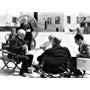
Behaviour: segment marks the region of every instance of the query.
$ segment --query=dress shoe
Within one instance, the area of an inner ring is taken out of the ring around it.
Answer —
[[[27,70],[26,72],[25,70],[25,73],[32,74],[32,71],[31,70]]]
[[[25,77],[27,76],[23,73],[18,74],[23,77]]]
[[[40,77],[42,78],[46,78],[45,75],[41,74]]]
[[[69,74],[64,74],[64,77],[69,78],[72,76]]]
[[[36,69],[32,72],[34,72],[38,73],[40,71]]]
[[[34,72],[38,72],[39,70],[39,66],[37,65],[33,65],[34,69]]]

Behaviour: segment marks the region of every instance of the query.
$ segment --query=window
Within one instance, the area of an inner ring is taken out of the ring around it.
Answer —
[[[17,23],[17,17],[12,17],[12,21],[13,23]]]
[[[90,23],[87,23],[87,26],[90,27]]]
[[[51,18],[47,18],[47,24],[52,24],[52,18],[50,17]]]
[[[79,17],[77,17],[77,24],[79,24]]]
[[[71,17],[69,16],[67,16],[67,23],[70,24],[71,22]]]
[[[80,22],[83,23],[84,23],[84,22],[86,19],[86,17],[80,17]]]
[[[60,24],[60,16],[56,16],[58,17],[55,17],[55,24]]]
[[[80,27],[85,27],[85,23],[80,23]]]

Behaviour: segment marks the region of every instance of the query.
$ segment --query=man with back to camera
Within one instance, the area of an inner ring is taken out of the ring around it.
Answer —
[[[62,41],[57,38],[55,36],[52,41],[52,47],[48,49],[47,48],[41,56],[41,58],[37,58],[38,60],[39,62],[40,60],[40,65],[42,65],[42,69],[47,73],[55,73],[53,74],[58,73],[59,73],[59,66],[64,66],[62,65],[66,66],[63,68],[67,68],[65,67],[69,68],[69,66],[67,65],[69,61],[70,59],[71,61],[71,55],[69,49],[66,47],[62,47],[60,44],[61,42]],[[70,77],[69,73],[67,76],[68,77]]]
[[[65,67],[67,67],[67,63],[68,63],[70,59],[71,61],[71,55],[69,49],[66,47],[62,47],[60,44],[61,42],[62,41],[57,38],[55,36],[52,42],[52,47],[49,49],[45,50],[44,55],[42,59],[43,64],[44,62],[44,67],[43,68],[47,71],[45,72],[49,72],[49,69],[53,74],[54,71],[55,70],[47,67],[55,66],[60,66],[58,65],[62,66],[64,63]],[[50,65],[51,66],[49,66],[49,65]],[[68,68],[69,68],[69,67],[68,66]]]

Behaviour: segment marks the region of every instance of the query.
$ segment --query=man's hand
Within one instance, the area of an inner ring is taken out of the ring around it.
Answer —
[[[23,45],[22,48],[23,50],[27,50],[28,48],[28,46],[27,45]]]
[[[83,55],[82,54],[78,54],[75,56],[79,57],[83,57]]]

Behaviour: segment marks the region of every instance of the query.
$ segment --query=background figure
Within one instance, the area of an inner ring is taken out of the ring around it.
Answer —
[[[13,39],[14,39],[17,34],[16,32],[16,28],[12,28],[11,31],[11,32],[8,39],[7,39],[6,43],[8,43]]]
[[[49,48],[50,44],[51,45],[54,38],[54,35],[50,34],[48,37],[48,41],[44,43],[44,44],[40,46],[40,49],[46,50],[45,49]]]
[[[24,29],[26,31],[25,40],[27,43],[29,51],[30,49],[31,51],[31,45],[33,37],[32,33],[33,31],[33,29],[30,23],[28,23],[26,19],[25,19],[24,23],[21,23],[19,29]]]
[[[42,62],[41,61],[43,62],[41,63],[43,66],[43,70],[48,73],[57,73],[59,70],[59,66],[61,66],[65,65],[66,68],[67,66],[67,64],[70,59],[71,59],[71,55],[67,47],[63,47],[60,45],[61,41],[62,40],[60,40],[55,37],[54,38],[52,42],[52,47],[48,49],[47,48],[43,54],[43,57],[41,54],[42,58],[38,58],[37,57],[38,61]]]

